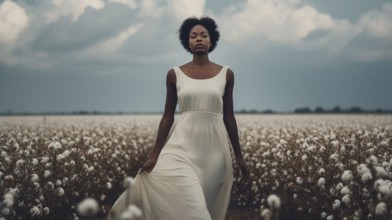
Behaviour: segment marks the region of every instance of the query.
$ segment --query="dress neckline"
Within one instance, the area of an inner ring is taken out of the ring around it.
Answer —
[[[209,80],[215,78],[224,70],[225,66],[222,66],[219,72],[213,76],[209,78],[201,79],[193,78],[184,73],[180,67],[178,67],[178,68],[182,74],[186,76],[188,78],[194,80],[202,81],[205,80]]]

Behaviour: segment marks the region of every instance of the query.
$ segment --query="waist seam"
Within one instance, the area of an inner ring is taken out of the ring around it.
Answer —
[[[199,113],[204,114],[209,114],[213,115],[220,116],[223,114],[221,113],[212,112],[206,111],[185,111],[180,113],[181,114],[188,114],[197,113],[195,114]]]

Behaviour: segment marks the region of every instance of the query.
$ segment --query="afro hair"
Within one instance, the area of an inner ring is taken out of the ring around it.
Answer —
[[[214,20],[208,17],[202,17],[199,19],[195,17],[190,17],[183,21],[183,22],[179,30],[179,37],[180,41],[183,46],[188,52],[192,53],[192,52],[189,47],[189,38],[190,32],[193,27],[197,25],[201,25],[206,28],[209,34],[211,46],[209,49],[209,52],[213,51],[215,48],[219,39],[220,35],[218,30],[217,29],[217,25]]]

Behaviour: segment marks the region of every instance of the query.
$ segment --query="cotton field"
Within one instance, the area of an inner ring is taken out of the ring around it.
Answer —
[[[237,115],[238,129],[243,153],[251,172],[251,180],[247,183],[242,183],[236,168],[229,213],[246,210],[248,214],[237,219],[391,219],[392,212],[392,115]],[[125,188],[130,176],[134,176],[146,158],[155,141],[160,115],[134,115],[132,116],[68,116],[0,117],[0,215],[0,219],[104,219],[111,206]],[[234,219],[231,213],[226,219]],[[137,219],[143,214],[139,212]]]

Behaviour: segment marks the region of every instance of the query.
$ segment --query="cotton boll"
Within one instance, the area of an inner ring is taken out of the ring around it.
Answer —
[[[66,157],[68,157],[70,155],[70,151],[69,150],[65,150],[62,154]]]
[[[346,195],[351,194],[351,191],[348,186],[346,186],[341,189],[341,193],[342,195]]]
[[[132,187],[135,183],[135,179],[132,177],[129,177],[125,178],[125,179],[123,183],[124,188]]]
[[[296,180],[297,184],[302,185],[303,183],[303,181],[301,177],[297,177]]]
[[[106,188],[109,189],[113,188],[112,187],[112,186],[111,182],[107,182],[106,184]]]
[[[8,208],[12,207],[14,203],[14,196],[10,193],[8,193],[3,196],[4,200],[3,201],[3,205]]]
[[[41,215],[41,210],[38,208],[40,207],[34,206],[30,209],[30,213],[32,217]]]
[[[372,155],[366,160],[367,163],[373,166],[377,166],[378,164],[378,160],[376,156]]]
[[[331,160],[335,163],[337,163],[339,160],[339,156],[336,154],[332,154],[330,157]]]
[[[39,178],[37,174],[32,174],[31,181],[33,182],[37,182]]]
[[[381,186],[387,183],[382,179],[379,179],[374,182],[374,186],[373,186],[376,191],[378,192],[380,187]]]
[[[318,183],[319,188],[320,187],[324,187],[325,183],[325,178],[321,177],[320,179],[319,177]]]
[[[280,209],[281,203],[280,198],[277,196],[273,194],[269,195],[267,198],[267,202],[270,207],[274,209]]]
[[[136,206],[132,204],[121,214],[120,219],[125,219],[129,220],[138,219],[142,217],[142,211]]]
[[[57,161],[60,162],[65,159],[65,156],[61,154],[60,154],[58,155],[57,156]]]
[[[378,198],[379,200],[383,200],[389,197],[391,193],[391,191],[390,187],[385,184],[386,185],[382,185],[379,187],[379,191]]]
[[[11,211],[10,208],[4,207],[6,208],[2,208],[0,212],[3,216],[8,216],[9,215]]]
[[[383,167],[378,166],[375,168],[376,172],[376,176],[379,178],[383,178],[388,176],[388,174]]]
[[[38,160],[35,158],[32,159],[32,163],[34,166],[38,165]]]
[[[360,176],[361,176],[366,173],[370,173],[370,171],[368,167],[364,164],[361,164],[357,166],[357,171]]]
[[[367,183],[368,181],[372,179],[372,176],[370,172],[368,173],[363,173],[365,174],[361,175],[361,179],[363,183]]]
[[[332,205],[334,210],[339,209],[341,204],[340,200],[338,200],[336,199],[333,203]]]
[[[318,174],[321,175],[325,174],[325,172],[326,172],[324,168],[320,168],[318,171]]]
[[[387,208],[385,203],[383,202],[379,202],[381,203],[378,203],[375,210],[375,214],[378,215],[385,215],[387,212]]]
[[[344,197],[343,195],[342,201],[345,205],[349,207],[351,202],[350,196],[349,195],[345,195]]]
[[[26,162],[22,159],[20,159],[16,162],[16,166],[20,167],[21,166]]]
[[[52,174],[51,173],[49,170],[45,170],[43,175],[45,179],[46,178],[48,177]]]
[[[65,193],[63,188],[58,188],[57,191],[57,196],[61,197],[61,196],[65,195],[63,194]]]
[[[270,220],[272,216],[272,213],[270,209],[266,208],[267,209],[263,209],[261,212],[261,217],[265,220]]]
[[[96,215],[99,211],[99,205],[97,201],[95,199],[91,198],[86,198],[77,205],[77,212],[82,216],[86,217],[90,217]]]
[[[47,163],[49,161],[49,157],[45,156],[44,156],[42,157],[41,158],[41,163]]]
[[[62,146],[61,145],[58,141],[54,141],[56,142],[51,142],[48,147],[50,149],[58,150],[61,149]]]
[[[326,212],[322,212],[321,215],[322,220],[323,219],[327,217],[327,213]]]
[[[347,182],[352,181],[354,178],[351,170],[345,170],[342,175],[341,177],[342,181]]]
[[[48,207],[44,207],[43,210],[43,214],[48,215],[50,213],[50,209]]]
[[[328,217],[327,215],[327,220],[333,220],[334,219],[333,215],[329,215]]]

